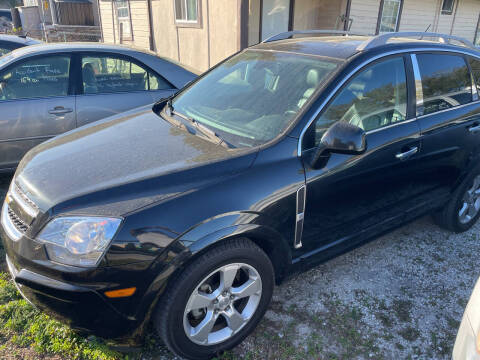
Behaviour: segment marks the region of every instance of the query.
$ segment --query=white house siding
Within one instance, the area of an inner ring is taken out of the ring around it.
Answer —
[[[133,45],[137,46],[137,47],[149,49],[150,45],[149,34],[149,27],[148,6],[146,0],[129,0],[130,8],[130,12],[133,35]]]
[[[438,0],[404,0],[399,29],[401,31],[425,31],[429,26],[429,31],[434,31],[435,23],[435,14],[437,7]]]
[[[473,41],[474,39],[475,30],[480,12],[480,0],[460,0],[459,5],[455,17],[455,22],[453,26],[453,34],[459,36],[463,37],[469,40]]]
[[[103,38],[105,43],[114,43],[115,41],[113,25],[112,8],[112,1],[101,0],[99,3],[101,19]]]
[[[352,32],[360,33],[371,34],[375,33],[376,29],[379,10],[380,0],[351,0],[350,16],[353,21],[351,28]]]
[[[335,29],[335,26],[340,27],[344,23],[337,22],[337,18],[346,12],[346,0],[338,0],[334,1],[328,0],[296,0],[295,2],[293,26],[295,30],[318,29]]]

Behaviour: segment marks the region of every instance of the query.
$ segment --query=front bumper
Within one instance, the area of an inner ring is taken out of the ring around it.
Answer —
[[[90,333],[106,338],[117,338],[125,335],[125,330],[134,328],[134,323],[120,314],[95,291],[90,289],[65,283],[25,269],[17,269],[7,255],[6,259],[9,271],[21,295],[30,303],[44,312],[61,321],[68,324],[75,330]]]
[[[23,297],[29,302],[44,312],[64,323],[68,324],[72,329],[104,338],[117,340],[122,343],[135,345],[139,342],[140,336],[131,336],[139,333],[139,326],[143,323],[144,315],[140,320],[138,314],[138,306],[143,300],[144,292],[139,290],[135,295],[129,298],[110,299],[103,295],[105,291],[123,287],[129,287],[139,279],[145,268],[141,266],[131,266],[90,269],[75,268],[53,263],[48,260],[43,246],[34,240],[24,236],[16,240],[11,239],[0,221],[0,236],[6,252],[6,260],[10,274]]]

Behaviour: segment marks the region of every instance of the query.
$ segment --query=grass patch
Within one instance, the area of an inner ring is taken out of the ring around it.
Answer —
[[[39,311],[22,299],[15,286],[6,273],[0,273],[0,336],[14,344],[26,348],[32,348],[41,353],[57,354],[70,359],[107,360],[127,359],[128,358],[119,353],[110,349],[108,346],[95,339],[89,340],[74,333],[69,327],[54,320]]]

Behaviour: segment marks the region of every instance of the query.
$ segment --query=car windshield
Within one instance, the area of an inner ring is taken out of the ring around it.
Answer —
[[[317,56],[310,56],[290,53],[249,49],[231,58],[208,73],[194,84],[177,95],[171,103],[175,113],[192,119],[212,129],[219,136],[234,147],[248,147],[260,145],[277,137],[293,120],[318,88],[330,77],[340,64],[339,60]]]

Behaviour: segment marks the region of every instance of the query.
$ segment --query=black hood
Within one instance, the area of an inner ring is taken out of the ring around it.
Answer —
[[[94,123],[64,134],[34,148],[22,159],[15,176],[15,180],[22,190],[44,211],[66,201],[109,189],[119,189],[123,193],[129,192],[129,199],[136,198],[132,192],[138,192],[138,197],[142,197],[142,187],[137,185],[143,181],[149,188],[149,196],[143,195],[141,206],[157,200],[153,193],[163,197],[169,195],[159,189],[152,189],[152,179],[156,179],[155,186],[172,186],[171,182],[191,181],[193,169],[208,166],[202,172],[202,183],[231,173],[235,173],[247,168],[251,165],[255,154],[240,156],[245,150],[228,149],[172,125],[153,112],[151,106],[140,108]],[[215,166],[214,162],[231,158],[244,159],[229,162],[228,166]],[[117,213],[134,210],[137,205],[132,205],[110,212]],[[166,174],[174,174],[170,182]],[[135,188],[128,188],[128,184],[136,184]],[[179,171],[185,172],[185,176],[180,176]],[[158,183],[158,177],[164,177],[162,181]]]

